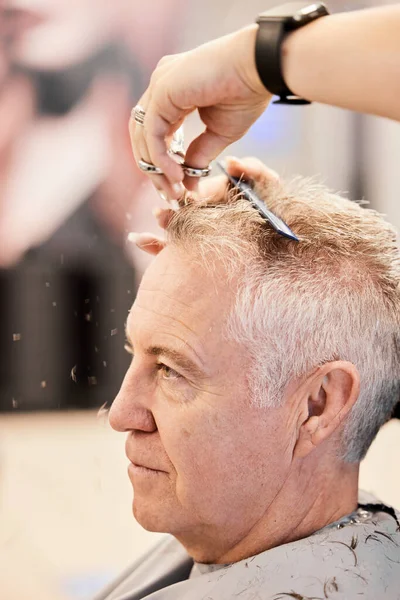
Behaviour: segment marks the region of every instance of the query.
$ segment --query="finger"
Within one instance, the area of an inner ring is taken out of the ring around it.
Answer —
[[[230,144],[234,141],[232,138],[219,133],[213,132],[211,129],[207,128],[200,135],[191,142],[186,152],[185,161],[191,166],[197,168],[205,168]]]
[[[235,157],[226,157],[224,160],[226,168],[229,174],[235,177],[243,177],[247,180],[252,180],[262,184],[279,181],[279,175],[255,157],[247,157],[243,159],[239,159]],[[228,181],[226,175],[220,175],[210,178],[209,180],[205,179],[199,182],[197,194],[201,198],[221,198],[226,192]]]
[[[183,182],[184,187],[188,190],[193,192],[198,193],[200,184],[199,178],[197,177],[193,177],[185,176]]]
[[[143,131],[144,125],[137,123],[134,116],[134,106],[130,114],[129,124],[129,130],[132,148],[132,151],[137,154],[136,144],[140,140],[143,135]],[[144,122],[145,122],[147,114],[147,109],[150,99],[150,89],[148,88],[141,97],[135,107],[141,107],[145,111]]]
[[[175,211],[171,209],[167,208],[155,207],[152,212],[156,219],[158,224],[162,229],[166,229],[168,226],[175,213]]]
[[[135,244],[138,248],[150,254],[155,255],[159,254],[166,245],[166,241],[160,237],[154,234],[145,232],[146,233],[142,233],[130,232],[128,235],[128,241]]]
[[[199,184],[197,194],[199,198],[204,199],[210,198],[210,199],[223,197],[226,192],[228,184],[228,178],[224,175],[219,175],[206,180],[202,180]]]
[[[184,193],[184,189],[181,183],[171,184],[165,176],[163,175],[152,174],[146,173],[161,196],[168,201],[180,198]],[[141,126],[133,126],[131,120],[129,125],[130,129],[132,144],[132,149],[136,163],[138,164],[140,159],[150,163],[154,164],[149,154],[145,140],[141,131],[140,132]]]
[[[146,147],[152,163],[160,167],[172,187],[177,184],[181,183],[184,177],[184,173],[182,168],[168,153],[168,140],[170,140],[174,132],[179,128],[183,121],[184,115],[178,120],[173,125],[169,123],[159,115],[150,114],[149,110],[148,126],[146,127],[145,134]]]
[[[166,178],[165,174],[155,174],[147,173],[150,179],[158,191],[166,197],[167,201],[178,200],[184,195],[185,190],[183,184],[179,182],[172,183]],[[141,159],[152,164],[155,164],[148,151],[144,138],[138,144]]]
[[[173,54],[171,55],[164,55],[159,61],[157,65],[157,69],[160,70],[166,66],[168,66],[173,62],[179,58],[179,54]]]
[[[177,129],[181,126],[187,113],[171,103],[169,95],[164,96],[164,102],[170,105],[164,109],[158,106],[149,92],[145,124],[143,131],[143,136],[146,146],[146,151],[152,163],[162,169],[166,179],[173,189],[179,190],[176,184],[181,183],[184,175],[182,168],[168,153],[169,146],[173,135]],[[150,91],[158,90],[158,98],[162,93],[163,81],[171,70],[176,58],[167,56],[160,61],[158,66],[151,79]]]
[[[170,82],[176,80],[176,74],[174,78],[176,66],[172,60],[166,67],[161,75],[154,81],[153,88],[153,93],[148,107],[145,134],[146,141],[152,161],[159,166],[163,171],[168,180],[172,183],[183,181],[184,174],[181,166],[174,161],[168,153],[168,148],[167,141],[183,123],[186,116],[195,110],[195,106],[180,106],[178,101],[172,102],[169,90]]]
[[[196,168],[207,168],[210,164],[233,140],[223,135],[213,132],[207,128],[207,129],[194,140],[192,141],[187,150],[185,158],[185,163],[190,166]],[[193,182],[191,178],[186,176],[183,182],[187,189],[192,189]]]
[[[151,87],[149,87],[142,96],[137,104],[143,109],[145,113],[143,125],[136,122],[132,111],[129,121],[129,131],[133,155],[137,164],[140,159],[153,164],[156,166],[161,166],[153,161],[147,147],[145,136],[145,129],[147,125],[147,118],[148,108],[151,98]],[[184,193],[184,188],[178,184],[172,185],[164,175],[158,175],[146,173],[158,191],[164,193],[167,199],[178,198]],[[167,63],[171,61],[170,57],[164,57]]]
[[[248,157],[241,159],[234,157],[226,157],[224,160],[226,168],[230,175],[237,177],[243,177],[247,180],[253,180],[259,183],[263,184],[271,182],[277,182],[280,180],[278,173],[268,167],[261,161],[257,158],[253,157]]]

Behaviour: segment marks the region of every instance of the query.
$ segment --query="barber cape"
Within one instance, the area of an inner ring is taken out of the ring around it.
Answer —
[[[303,539],[278,546],[238,562],[226,565],[215,565],[194,563],[181,544],[168,535],[94,600],[233,600],[326,600],[355,600],[359,598],[366,600],[400,600],[400,538],[399,513],[369,497],[364,501],[355,512]]]

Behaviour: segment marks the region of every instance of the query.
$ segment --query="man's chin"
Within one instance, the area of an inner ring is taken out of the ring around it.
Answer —
[[[154,507],[152,507],[149,503],[144,506],[142,500],[139,502],[134,499],[132,505],[132,510],[135,520],[146,530],[150,532],[165,533],[171,533],[171,530],[164,515]]]

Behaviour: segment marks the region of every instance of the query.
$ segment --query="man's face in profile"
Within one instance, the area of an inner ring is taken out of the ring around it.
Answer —
[[[182,251],[171,246],[162,251],[147,270],[127,322],[127,333],[134,355],[120,391],[111,409],[110,422],[115,429],[128,432],[126,451],[131,463],[128,473],[134,489],[133,511],[138,522],[148,530],[168,532],[182,539],[189,538],[195,544],[196,536],[204,540],[208,533],[214,539],[219,530],[232,545],[249,531],[261,517],[281,486],[290,466],[292,421],[290,415],[290,402],[277,409],[261,409],[251,405],[246,376],[251,362],[247,349],[235,342],[225,340],[223,334],[224,323],[234,300],[235,281],[228,283],[222,266],[217,263],[213,277],[191,261]]]

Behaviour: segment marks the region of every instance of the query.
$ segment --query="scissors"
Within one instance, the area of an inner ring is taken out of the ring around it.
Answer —
[[[191,167],[184,162],[185,158],[184,137],[183,126],[182,124],[174,134],[172,140],[168,153],[177,162],[181,165],[186,176],[198,178],[206,177],[211,173],[211,168],[209,167],[203,169]],[[149,162],[143,160],[139,160],[138,165],[141,170],[149,174],[155,174],[162,175],[163,173],[162,169]]]

